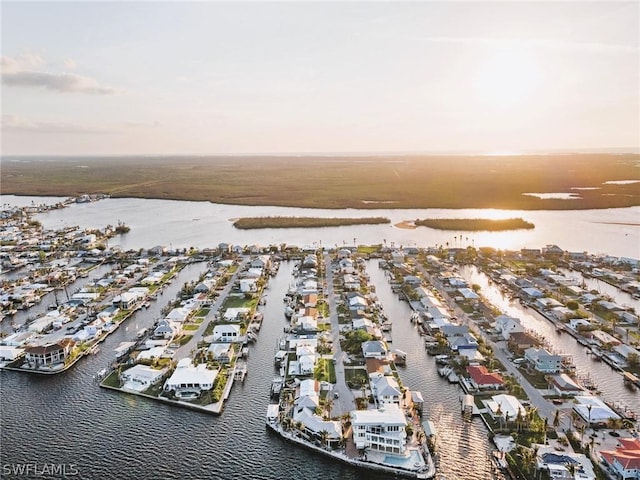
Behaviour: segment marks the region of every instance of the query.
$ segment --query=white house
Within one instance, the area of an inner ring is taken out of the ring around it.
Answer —
[[[490,400],[484,400],[485,405],[487,406],[492,417],[497,418],[501,417],[506,420],[513,421],[517,418],[518,414],[522,416],[526,415],[526,411],[524,407],[517,398],[511,395],[503,394],[493,396]]]
[[[372,390],[372,394],[378,404],[394,404],[399,405],[402,397],[402,393],[399,385],[394,376],[390,376],[384,375],[378,372],[370,373],[370,382]]]
[[[640,478],[640,440],[635,438],[619,438],[619,445],[615,450],[603,451],[600,452],[604,463],[610,467],[615,473],[615,478],[622,479],[636,479]]]
[[[519,319],[507,316],[508,315],[500,315],[496,317],[495,327],[496,331],[500,332],[502,336],[505,340],[508,340],[512,332],[524,332],[525,330],[521,324]]]
[[[257,280],[254,278],[244,278],[239,280],[240,287],[240,291],[244,293],[250,293],[257,292],[258,289],[257,284]]]
[[[250,313],[250,309],[245,307],[241,307],[237,308],[229,308],[225,311],[224,316],[225,321],[233,322],[240,321]]]
[[[120,379],[123,383],[123,389],[137,391],[143,391],[159,381],[167,371],[167,368],[159,369],[155,369],[145,365],[138,364],[124,371],[120,375]]]
[[[559,451],[550,446],[538,445],[537,448],[536,468],[539,470],[545,470],[553,480],[569,479],[574,480],[595,480],[596,476],[594,470],[591,460],[583,454],[578,454],[573,452]],[[567,465],[575,465],[575,474],[571,475]]]
[[[230,363],[235,356],[235,352],[231,343],[212,343],[207,350],[208,354],[211,354],[214,360],[223,363]]]
[[[163,319],[158,322],[158,326],[154,329],[153,336],[155,338],[169,339],[174,337],[178,335],[180,330],[178,324],[166,319]]]
[[[365,358],[375,358],[380,360],[384,360],[388,354],[388,350],[384,342],[377,340],[371,340],[362,343],[362,348],[363,354]]]
[[[164,391],[174,391],[178,394],[183,391],[193,391],[197,392],[211,390],[215,382],[218,372],[217,370],[211,370],[207,368],[206,364],[200,364],[194,367],[189,358],[184,358],[178,362],[177,367],[169,379],[165,382]]]
[[[216,325],[213,330],[213,342],[236,342],[240,340],[240,326],[236,324],[223,324],[219,325]]]
[[[590,395],[583,396],[574,396],[576,404],[573,405],[573,410],[588,424],[606,424],[610,419],[619,420],[621,417],[617,414],[600,399]]]
[[[356,448],[360,449],[369,448],[371,449],[394,454],[401,454],[405,452],[406,448],[406,429],[407,423],[406,418],[402,410],[396,404],[386,404],[384,407],[377,410],[355,410],[350,412],[351,421],[353,433],[353,438]]]

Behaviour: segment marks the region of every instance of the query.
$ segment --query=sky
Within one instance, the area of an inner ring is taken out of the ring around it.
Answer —
[[[640,150],[640,2],[501,1],[443,2],[78,2],[1,2],[2,103],[1,155],[127,155],[396,152],[505,153],[569,150],[580,151],[618,149],[632,151]]]

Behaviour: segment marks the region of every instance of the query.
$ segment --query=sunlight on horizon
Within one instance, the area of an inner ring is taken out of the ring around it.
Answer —
[[[491,107],[501,109],[513,109],[522,106],[532,99],[532,95],[541,78],[540,68],[525,50],[515,51],[502,50],[496,52],[483,64],[474,80],[475,93],[480,101],[488,103]]]

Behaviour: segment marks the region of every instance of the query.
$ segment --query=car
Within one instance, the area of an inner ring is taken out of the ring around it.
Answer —
[[[333,397],[335,398],[333,399],[337,399],[339,398],[339,394],[338,392],[334,392]]]

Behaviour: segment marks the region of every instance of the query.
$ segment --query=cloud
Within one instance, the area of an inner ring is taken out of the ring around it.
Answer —
[[[69,70],[75,70],[76,66],[77,68],[77,63],[72,59],[65,59],[63,63],[66,69]]]
[[[421,37],[420,40],[433,43],[465,44],[474,45],[482,45],[504,47],[537,48],[554,49],[577,52],[604,53],[638,53],[640,49],[637,45],[599,43],[593,42],[572,42],[559,40],[537,39],[522,39],[508,38],[486,37],[457,37],[440,36],[436,37]]]
[[[25,55],[18,57],[2,56],[2,80],[6,85],[24,87],[39,87],[55,91],[69,93],[79,93],[105,95],[116,93],[115,89],[103,86],[95,79],[73,73],[51,73],[34,69],[44,64],[41,57],[34,55]],[[69,59],[65,63],[69,69],[68,62],[72,62],[74,68],[76,63]]]
[[[113,130],[73,124],[64,122],[40,121],[34,121],[13,115],[2,115],[1,129],[4,132],[50,134],[107,134],[118,133]]]

